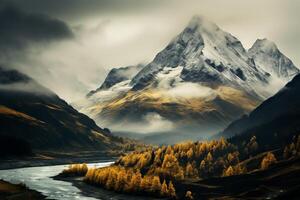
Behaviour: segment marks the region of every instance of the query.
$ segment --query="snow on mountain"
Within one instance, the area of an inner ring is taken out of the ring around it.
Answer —
[[[221,30],[218,26],[213,23],[208,21],[201,17],[194,17],[186,28],[174,39],[169,43],[165,49],[158,53],[154,60],[143,69],[132,79],[131,83],[135,89],[139,89],[148,85],[151,80],[155,79],[156,74],[165,67],[175,67],[182,66],[183,68],[180,77],[185,81],[212,84],[223,84],[232,86],[242,88],[250,93],[255,93],[261,96],[266,96],[265,91],[256,91],[257,85],[263,86],[268,83],[268,77],[263,69],[257,67],[242,45],[240,41],[230,34]]]
[[[283,80],[285,82],[290,81],[295,75],[299,73],[299,69],[294,65],[292,61],[283,54],[280,52],[275,43],[270,41],[266,39],[258,39],[249,50],[248,52],[250,56],[254,60],[255,64],[267,72],[274,78]]]
[[[101,86],[95,90],[92,91],[87,94],[88,97],[100,91],[102,91],[110,88],[118,83],[132,79],[135,74],[144,67],[141,63],[137,65],[130,66],[118,68],[113,68],[108,74],[105,80]],[[122,83],[121,85],[123,85]]]
[[[146,116],[150,113],[172,124],[170,132],[186,132],[188,139],[193,139],[206,134],[211,134],[223,129],[233,120],[249,112],[265,99],[275,93],[282,85],[276,85],[279,79],[284,84],[299,71],[288,58],[279,51],[274,43],[264,40],[258,40],[248,52],[238,39],[221,29],[215,24],[201,17],[196,16],[190,22],[187,27],[162,50],[155,57],[152,62],[143,67],[123,68],[111,70],[104,82],[98,89],[89,93],[88,98],[90,103],[85,105],[81,111],[87,113],[97,121],[118,131],[117,127],[131,127],[129,132],[136,132],[151,124]],[[165,130],[164,127],[156,127],[156,130]],[[134,129],[139,126],[139,130]]]

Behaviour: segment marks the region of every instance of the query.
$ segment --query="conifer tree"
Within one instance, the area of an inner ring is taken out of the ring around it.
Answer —
[[[152,180],[151,189],[151,190],[153,193],[158,192],[160,192],[161,188],[161,184],[159,176],[154,176]]]
[[[233,166],[229,166],[225,171],[224,176],[230,176],[234,175],[234,171],[232,167]]]
[[[164,180],[162,185],[161,188],[160,195],[164,197],[169,195],[169,192],[168,187],[165,180]]]
[[[168,186],[169,196],[175,198],[176,196],[176,191],[172,182],[173,181],[170,181]]]
[[[194,199],[191,191],[187,191],[185,197],[186,200],[193,200]]]
[[[276,158],[274,154],[270,152],[268,152],[266,156],[262,159],[261,165],[261,169],[265,170],[265,169],[269,168],[269,166],[277,162]]]

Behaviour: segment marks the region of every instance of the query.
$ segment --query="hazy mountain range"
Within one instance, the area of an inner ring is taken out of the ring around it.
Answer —
[[[133,137],[147,138],[155,142],[159,138],[160,143],[173,143],[177,141],[191,139],[201,139],[217,133],[222,130],[234,120],[251,111],[259,105],[262,101],[276,93],[281,87],[295,76],[299,71],[292,61],[282,54],[274,43],[266,39],[258,39],[249,50],[245,49],[240,41],[235,37],[221,29],[215,24],[201,17],[194,17],[183,31],[176,37],[161,51],[155,57],[152,62],[145,65],[132,66],[112,69],[107,76],[105,80],[99,88],[89,93],[86,98],[76,104],[80,110],[94,119],[97,123],[109,127],[117,134]],[[137,136],[137,132],[144,135]]]

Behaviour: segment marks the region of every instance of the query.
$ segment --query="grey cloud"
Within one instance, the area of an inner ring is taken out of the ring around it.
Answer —
[[[0,49],[11,50],[18,50],[22,49],[26,47],[32,43],[47,42],[64,39],[71,38],[74,36],[70,28],[64,22],[57,19],[52,18],[44,14],[35,14],[27,13],[13,6],[9,5],[1,8],[0,13],[0,25],[1,29],[0,34]]]
[[[59,17],[70,20],[70,21],[87,17],[103,15],[110,14],[121,13],[142,12],[146,10],[150,10],[161,5],[166,0],[123,0],[87,0],[39,0],[12,0],[8,1],[11,2],[23,9],[33,12],[42,12],[51,15],[59,16]]]
[[[189,0],[185,1],[179,0],[6,0],[0,0],[0,10],[8,2],[28,14],[38,16],[32,13],[41,13],[49,17],[45,18],[64,23],[66,27],[71,27],[75,37],[70,40],[63,40],[63,37],[37,39],[36,35],[30,35],[24,44],[30,46],[26,51],[15,52],[9,60],[9,64],[31,76],[57,93],[69,102],[73,102],[82,97],[90,90],[97,88],[105,78],[111,67],[132,65],[138,63],[149,63],[161,49],[184,28],[193,15],[202,15],[219,25],[222,29],[229,32],[238,38],[246,48],[250,47],[257,38],[267,38],[275,42],[281,51],[291,58],[296,65],[300,66],[300,60],[298,55],[299,45],[299,11],[300,1],[296,0],[277,1],[273,0],[254,0],[250,1],[232,0]],[[59,39],[61,42],[54,42],[44,45],[44,41],[54,41]],[[0,37],[0,46],[8,41]],[[6,52],[2,51],[0,55],[0,63],[4,63],[1,57]],[[0,32],[4,29],[0,26]]]

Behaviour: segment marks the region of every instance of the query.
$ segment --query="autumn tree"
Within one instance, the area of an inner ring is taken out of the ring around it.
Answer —
[[[206,161],[209,162],[211,162],[213,159],[212,154],[209,152],[206,157]]]
[[[160,192],[161,188],[161,184],[160,179],[158,176],[154,176],[152,180],[151,189],[152,192]]]
[[[73,164],[68,167],[68,169],[63,170],[62,174],[65,175],[72,175],[83,176],[87,173],[88,169],[87,165],[84,163],[82,164]]]
[[[142,173],[138,172],[134,174],[131,179],[129,186],[129,191],[138,191],[141,184],[142,178],[141,174]]]
[[[194,154],[193,149],[191,148],[187,151],[187,155],[188,159],[192,159],[192,158]]]
[[[198,170],[196,169],[196,165],[194,161],[193,164],[192,164],[188,162],[186,167],[185,174],[186,177],[198,177]]]
[[[171,153],[170,154],[166,154],[163,161],[162,165],[162,169],[164,174],[170,176],[175,176],[177,180],[183,179],[183,171],[176,157]]]
[[[232,166],[230,166],[225,170],[224,175],[225,176],[230,176],[234,175],[234,171]]]
[[[277,162],[276,158],[274,154],[270,152],[268,152],[266,156],[262,159],[261,165],[261,169],[263,169],[264,170],[269,168],[269,166]]]
[[[168,186],[167,185],[165,180],[164,179],[162,186],[161,185],[160,195],[164,197],[164,196],[168,196],[169,194]]]
[[[228,161],[230,165],[235,165],[239,162],[239,158],[238,155],[239,157],[239,152],[236,151],[232,153],[228,153],[227,158]]]
[[[236,175],[243,174],[247,173],[247,168],[246,167],[241,165],[242,164],[237,164],[234,168],[234,174]]]
[[[200,171],[205,170],[206,164],[205,160],[202,160],[200,164],[200,170],[202,170]]]
[[[175,198],[176,196],[176,191],[174,186],[172,182],[173,181],[170,181],[168,186],[169,196]]]
[[[193,171],[194,171],[192,166],[189,162],[186,167],[185,176],[190,177],[194,176],[193,175]]]
[[[185,195],[185,199],[189,200],[193,200],[194,199],[191,191],[187,191]]]

